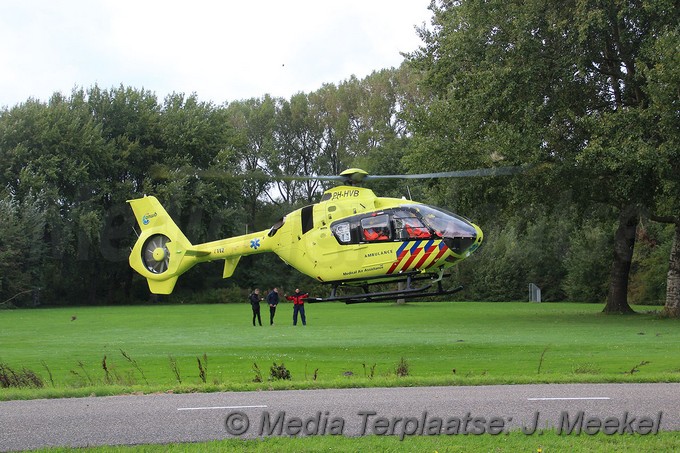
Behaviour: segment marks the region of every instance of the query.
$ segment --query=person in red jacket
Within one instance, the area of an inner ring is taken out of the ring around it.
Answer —
[[[301,320],[303,325],[306,325],[306,319],[304,307],[304,299],[308,297],[308,293],[301,293],[299,289],[296,289],[294,294],[290,296],[285,296],[287,300],[293,301],[294,306],[293,319],[293,325],[297,325],[298,312],[300,314]]]

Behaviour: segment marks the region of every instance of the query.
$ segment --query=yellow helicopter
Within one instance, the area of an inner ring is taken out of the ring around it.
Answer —
[[[241,257],[266,252],[274,252],[285,262],[304,274],[333,287],[329,296],[315,301],[367,302],[453,293],[463,288],[445,289],[441,286],[445,270],[471,255],[482,244],[483,230],[468,220],[442,209],[403,199],[378,197],[369,189],[357,185],[363,181],[382,178],[412,178],[478,176],[509,174],[517,170],[513,167],[414,175],[369,175],[366,171],[355,168],[346,170],[338,176],[299,177],[298,179],[337,179],[343,181],[341,185],[325,191],[320,202],[295,210],[278,221],[269,229],[235,237],[194,245],[189,241],[155,197],[149,196],[129,201],[141,231],[129,257],[130,266],[147,279],[151,293],[171,294],[179,276],[200,262],[224,260],[223,279],[232,275]],[[370,292],[370,284],[400,282],[399,289],[392,291]],[[364,291],[359,293],[340,295],[338,289],[348,287]],[[430,280],[425,285],[414,286],[415,280]]]

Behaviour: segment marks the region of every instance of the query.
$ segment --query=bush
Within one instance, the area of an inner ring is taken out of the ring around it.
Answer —
[[[289,380],[292,378],[290,372],[282,362],[279,366],[274,362],[270,370],[270,380]]]

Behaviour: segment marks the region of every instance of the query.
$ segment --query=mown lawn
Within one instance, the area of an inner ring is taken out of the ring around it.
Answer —
[[[14,370],[31,369],[45,381],[44,390],[18,391],[0,388],[0,399],[79,394],[107,394],[131,391],[184,391],[233,389],[331,387],[377,385],[472,384],[546,382],[680,381],[680,323],[650,313],[627,316],[602,315],[602,305],[559,303],[411,303],[401,306],[385,303],[347,306],[339,303],[307,305],[308,326],[292,326],[292,304],[280,304],[275,325],[268,326],[268,313],[263,305],[263,327],[252,327],[249,304],[201,305],[86,307],[0,311],[0,361]],[[291,374],[291,381],[269,382],[272,363],[284,364]],[[408,367],[408,376],[397,376],[397,367],[403,358]],[[254,364],[259,368],[263,383],[253,383],[257,373]],[[207,381],[205,385],[200,377],[199,358]]]

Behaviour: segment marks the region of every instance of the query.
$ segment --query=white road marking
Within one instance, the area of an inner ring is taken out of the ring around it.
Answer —
[[[267,408],[267,405],[249,405],[247,406],[221,406],[199,407],[177,408],[178,411],[203,410],[209,410],[232,409],[237,409],[260,408]]]
[[[610,397],[543,397],[541,398],[528,398],[527,401],[553,401],[574,400],[610,400]]]

